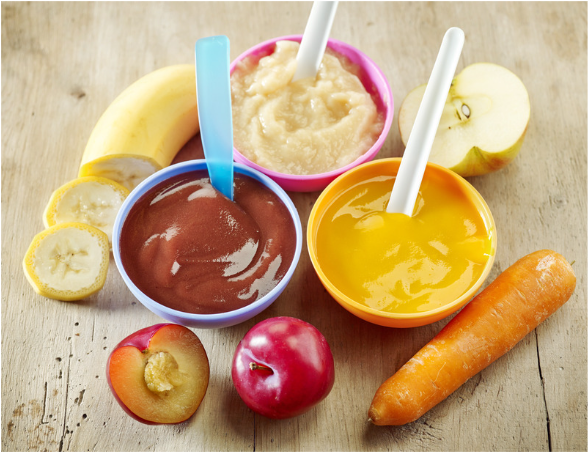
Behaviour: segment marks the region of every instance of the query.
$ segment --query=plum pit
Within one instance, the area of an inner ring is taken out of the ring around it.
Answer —
[[[146,364],[144,375],[146,384],[150,391],[160,394],[168,392],[181,385],[184,381],[175,358],[169,353],[165,352],[157,352],[149,357]]]

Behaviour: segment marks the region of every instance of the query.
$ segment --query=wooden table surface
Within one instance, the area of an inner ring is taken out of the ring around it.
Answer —
[[[138,329],[163,321],[144,307],[127,291],[112,258],[105,287],[97,294],[81,302],[67,303],[39,297],[25,280],[21,263],[32,237],[43,229],[42,212],[53,189],[76,177],[84,146],[99,116],[122,90],[146,73],[169,64],[193,63],[193,45],[201,37],[225,33],[231,39],[231,59],[262,40],[303,31],[312,3],[35,3],[2,3],[2,449],[10,451],[192,451],[583,451],[587,450],[586,222],[587,90],[586,3],[386,3],[340,3],[331,36],[363,49],[382,69],[392,85],[396,113],[408,91],[427,80],[445,29],[459,25],[467,36],[458,69],[485,60],[508,67],[521,78],[529,91],[532,115],[520,155],[503,170],[468,180],[480,191],[494,214],[498,232],[498,253],[488,282],[525,254],[544,248],[555,249],[572,262],[579,281],[573,298],[518,345],[416,422],[400,427],[376,427],[367,422],[367,411],[375,390],[449,321],[412,329],[384,328],[362,321],[341,308],[324,290],[312,268],[305,244],[297,270],[285,292],[268,310],[242,325],[217,330],[195,330],[207,350],[211,367],[210,385],[200,408],[188,422],[173,426],[145,426],[125,415],[106,386],[105,369],[108,354],[120,340]],[[275,421],[253,414],[240,399],[230,379],[231,359],[238,342],[256,322],[278,315],[296,316],[315,325],[329,340],[336,363],[336,381],[330,396],[311,411],[294,419]],[[379,158],[403,155],[396,117]],[[290,193],[304,225],[318,193]],[[198,153],[198,137],[194,138],[183,157]]]

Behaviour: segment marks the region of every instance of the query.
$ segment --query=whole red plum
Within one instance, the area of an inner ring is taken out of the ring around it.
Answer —
[[[332,389],[334,382],[334,362],[331,350],[325,338],[316,327],[302,320],[290,317],[275,317],[263,321],[252,327],[238,345],[233,359],[232,370],[232,379],[238,393],[249,408],[264,416],[275,419],[290,418],[306,412],[326,397]]]

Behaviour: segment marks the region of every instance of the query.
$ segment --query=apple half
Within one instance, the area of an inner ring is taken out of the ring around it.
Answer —
[[[485,174],[500,169],[513,160],[521,148],[530,118],[530,103],[527,91],[521,80],[507,68],[491,63],[477,63],[468,66],[453,79],[428,161],[444,166],[464,177]],[[402,141],[406,146],[426,88],[425,84],[414,88],[406,97],[399,110],[398,123]]]
[[[164,323],[145,328],[127,337],[117,345],[109,357],[107,365],[107,375],[108,383],[117,401],[130,416],[145,424],[173,424],[183,422],[193,415],[198,408],[207,390],[209,378],[209,361],[204,348],[198,337],[189,329],[180,325]]]

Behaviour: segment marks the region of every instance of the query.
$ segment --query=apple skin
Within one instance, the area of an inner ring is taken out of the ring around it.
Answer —
[[[173,423],[165,423],[157,422],[145,419],[139,416],[130,409],[122,400],[116,391],[111,378],[111,361],[118,350],[124,347],[133,347],[137,349],[141,352],[145,352],[149,347],[154,336],[163,328],[169,326],[181,328],[189,331],[188,328],[171,323],[161,323],[144,328],[128,336],[118,343],[109,356],[106,368],[106,374],[108,385],[113,395],[118,403],[125,412],[134,419],[141,423],[148,425],[172,424]],[[204,351],[204,357],[208,363],[208,360]],[[193,414],[189,414],[184,420],[186,420]],[[174,423],[184,422],[178,421]]]
[[[334,362],[331,350],[325,338],[316,327],[306,322],[292,317],[276,317],[262,321],[251,328],[238,345],[232,362],[232,379],[238,393],[248,407],[255,412],[272,419],[284,419],[300,415],[311,409],[328,395],[334,385]],[[251,363],[266,367],[272,370],[251,369]]]
[[[463,161],[449,169],[464,177],[484,175],[501,169],[514,160],[521,148],[526,134],[526,128],[524,133],[514,145],[499,154],[495,153],[491,156],[477,147],[473,147],[466,156]]]

